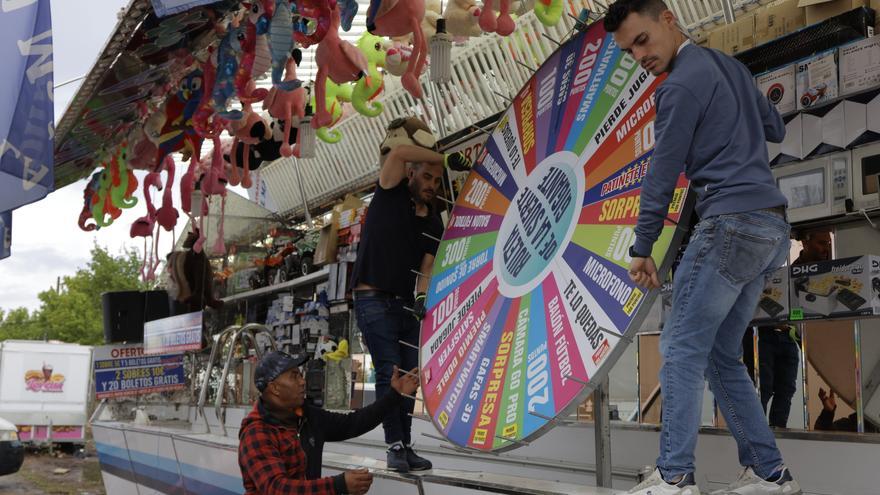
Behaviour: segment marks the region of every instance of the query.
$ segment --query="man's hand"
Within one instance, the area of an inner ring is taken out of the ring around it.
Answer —
[[[472,167],[472,163],[470,159],[466,158],[464,154],[461,151],[445,155],[444,161],[444,165],[451,170],[460,172],[469,171]]]
[[[631,280],[639,286],[650,289],[656,289],[661,287],[656,266],[652,257],[633,257],[629,269],[629,275]]]
[[[417,367],[412,369],[409,374],[400,375],[398,367],[394,366],[390,384],[393,389],[402,395],[414,395],[419,386],[418,374],[419,370]]]
[[[823,408],[827,411],[834,412],[836,409],[836,403],[834,391],[830,391],[830,394],[826,394],[825,388],[819,388],[819,397],[823,405]]]
[[[421,322],[424,318],[426,314],[426,293],[418,293],[415,298],[414,304],[413,311],[414,316]]]
[[[359,469],[355,470],[345,471],[344,476],[348,495],[362,495],[368,492],[371,485],[373,477],[371,473],[366,469]]]

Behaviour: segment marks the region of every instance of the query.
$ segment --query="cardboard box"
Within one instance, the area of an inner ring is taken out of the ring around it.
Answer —
[[[839,87],[841,95],[846,95],[872,88],[880,85],[880,35],[848,44],[840,47],[839,52]]]
[[[338,227],[336,222],[332,222],[321,229],[319,240],[313,256],[313,265],[320,266],[330,263],[334,263],[336,260],[338,241]]]
[[[832,49],[804,59],[796,63],[796,85],[797,109],[801,110],[817,106],[838,96],[837,49]]]
[[[773,273],[765,285],[753,318],[753,323],[766,323],[784,321],[788,319],[790,310],[790,303],[789,296],[790,292],[789,267],[785,266],[780,268]]]
[[[786,1],[758,9],[756,13],[755,44],[759,45],[775,39],[790,33],[806,25],[805,9],[798,5],[798,0],[786,0]]]
[[[871,255],[822,262],[792,265],[791,270],[791,320],[872,315],[880,315],[880,257]]]
[[[797,109],[796,94],[795,71],[795,65],[793,64],[779,68],[760,74],[756,77],[756,81],[758,88],[776,108],[780,114],[785,114],[793,112]]]
[[[805,8],[805,19],[807,25],[814,24],[835,16],[861,7],[865,7],[869,6],[868,0],[800,0],[798,5]]]
[[[710,32],[708,44],[710,48],[714,48],[729,54],[734,54],[745,50],[755,46],[755,14],[746,14],[739,18],[733,23],[721,26]]]

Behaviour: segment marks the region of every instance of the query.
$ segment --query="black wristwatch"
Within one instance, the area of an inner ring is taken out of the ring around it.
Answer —
[[[634,245],[630,247],[628,253],[631,258],[647,258],[651,256],[649,255],[645,255],[637,253],[634,249]]]

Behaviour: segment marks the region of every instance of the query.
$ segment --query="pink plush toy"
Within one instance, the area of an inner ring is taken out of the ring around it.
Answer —
[[[484,5],[479,20],[479,24],[482,29],[487,32],[494,32],[502,36],[508,36],[515,30],[515,23],[510,15],[510,0],[497,0],[499,3],[499,15],[496,19],[493,7],[494,0],[484,0]]]
[[[252,186],[249,170],[249,146],[256,144],[262,139],[267,138],[269,127],[259,114],[252,109],[253,99],[241,97],[242,111],[242,119],[235,121],[231,121],[228,130],[233,137],[232,150],[237,149],[238,142],[245,142],[244,164],[241,178],[239,178],[238,171],[239,165],[235,158],[236,154],[232,152],[231,169],[228,179],[230,184],[237,186],[240,182],[243,187],[248,188]],[[254,81],[250,81],[247,91],[253,92]]]
[[[150,172],[145,178],[143,184],[143,192],[147,208],[147,215],[139,218],[132,223],[130,230],[130,238],[144,237],[145,241],[144,254],[144,261],[141,268],[141,272],[142,278],[146,281],[155,279],[155,271],[159,263],[158,256],[156,252],[158,245],[158,234],[154,237],[153,250],[148,264],[147,244],[146,237],[153,237],[153,232],[157,217],[157,212],[152,203],[149,188],[154,187],[158,190],[162,190],[162,184],[159,172]]]
[[[164,162],[164,168],[167,173],[167,178],[165,184],[165,188],[163,192],[163,199],[161,207],[156,212],[156,219],[160,226],[167,231],[172,231],[176,225],[179,215],[178,211],[174,208],[172,198],[172,187],[175,175],[175,163],[172,157],[167,156]]]
[[[284,121],[284,136],[280,151],[282,156],[288,157],[294,155],[294,150],[290,145],[290,131],[294,117],[301,119],[305,116],[306,94],[305,88],[299,87],[290,91],[286,91],[274,86],[264,102],[264,106],[272,117]],[[285,81],[295,81],[297,77],[295,56],[287,60]]]
[[[418,78],[427,63],[427,43],[420,23],[425,16],[425,0],[383,0],[377,5],[371,5],[368,14],[368,18],[373,20],[373,28],[370,32],[375,35],[392,37],[413,34],[413,55],[405,73],[401,79],[403,87],[416,99],[422,98],[422,88]],[[320,94],[317,101],[322,101]],[[376,12],[372,12],[375,7]],[[319,83],[318,88],[322,87]]]
[[[368,63],[365,55],[353,45],[339,37],[340,15],[338,6],[334,6],[331,11],[330,26],[328,32],[316,50],[316,61],[318,68],[315,85],[316,97],[316,108],[315,115],[312,121],[312,127],[316,129],[328,126],[333,118],[327,110],[325,101],[326,81],[328,77],[336,84],[342,84],[357,81],[363,75],[368,74]]]

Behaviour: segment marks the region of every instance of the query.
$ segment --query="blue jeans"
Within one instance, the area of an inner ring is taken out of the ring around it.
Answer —
[[[418,347],[419,341],[419,322],[410,311],[406,310],[402,299],[387,297],[357,297],[354,304],[358,327],[363,335],[376,371],[376,399],[381,398],[391,390],[390,382],[393,372],[393,366],[397,365],[399,369],[408,371],[418,366],[418,351],[411,347],[400,344],[401,340]],[[399,407],[388,414],[383,421],[386,444],[392,444],[399,441],[407,445],[412,443],[411,435],[412,413],[414,409],[414,400],[404,397]]]
[[[791,338],[787,331],[777,331],[771,328],[761,328],[759,334],[758,352],[759,360],[760,392],[762,406],[766,412],[768,403],[770,403],[769,422],[771,427],[787,428],[792,398],[797,389],[796,383],[800,362],[800,348]]]
[[[740,465],[751,466],[758,476],[767,477],[783,462],[753,384],[742,361],[742,337],[753,316],[767,276],[785,262],[788,253],[790,226],[781,214],[763,210],[715,216],[704,219],[698,223],[674,276],[672,312],[661,333],[660,344],[662,363],[660,378],[663,402],[660,454],[656,464],[667,478],[696,471],[694,455],[700,425],[703,383],[706,378],[737,445]]]

